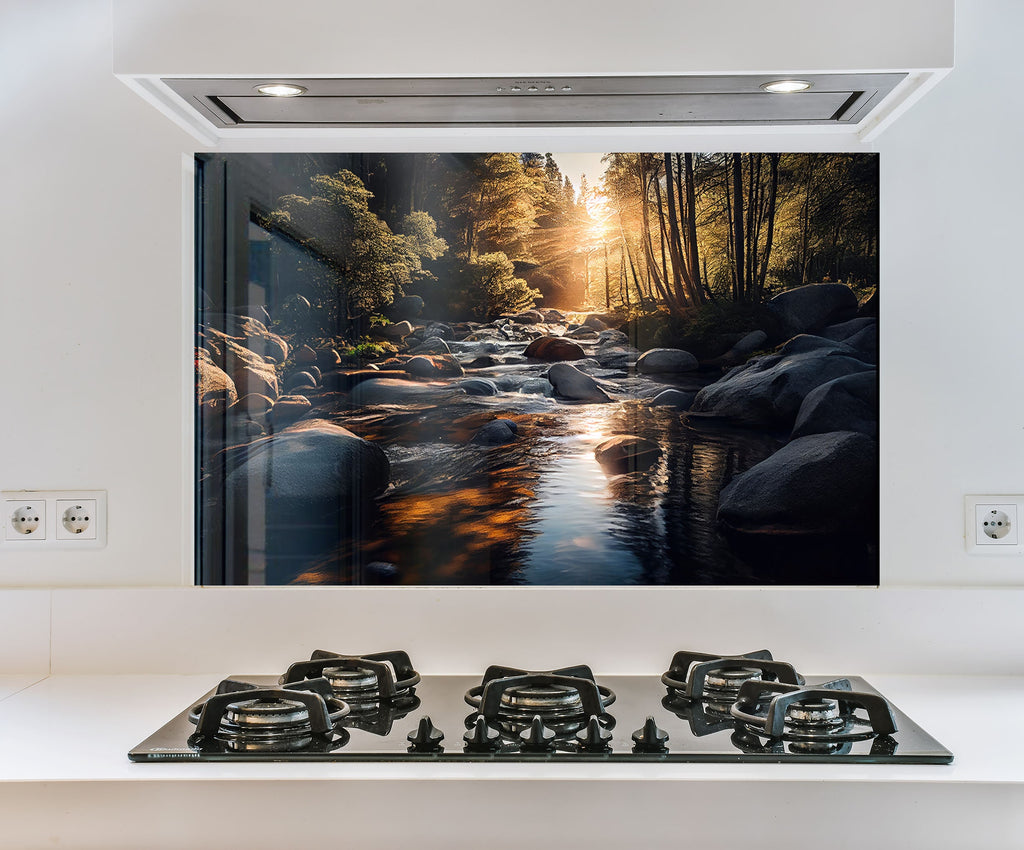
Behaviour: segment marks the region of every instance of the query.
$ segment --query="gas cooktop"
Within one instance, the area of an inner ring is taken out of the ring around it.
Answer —
[[[232,676],[128,752],[133,761],[207,760],[258,761],[326,760],[331,761],[545,761],[950,763],[954,756],[860,677],[802,677],[791,664],[774,660],[767,650],[734,656],[679,651],[662,676],[597,676],[585,665],[538,672],[492,665],[481,678],[462,676],[419,676],[405,651],[352,656],[319,650],[278,676]]]

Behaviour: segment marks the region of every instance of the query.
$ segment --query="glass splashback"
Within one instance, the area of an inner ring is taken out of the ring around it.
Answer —
[[[198,582],[205,584],[634,585],[738,584],[869,585],[878,582],[878,160],[875,154],[737,153],[202,154],[197,156],[195,377]]]

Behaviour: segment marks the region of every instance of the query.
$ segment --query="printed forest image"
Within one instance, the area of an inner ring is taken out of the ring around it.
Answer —
[[[878,578],[878,160],[875,154],[737,153],[204,154],[197,156],[197,519],[202,583],[487,585],[877,584]]]

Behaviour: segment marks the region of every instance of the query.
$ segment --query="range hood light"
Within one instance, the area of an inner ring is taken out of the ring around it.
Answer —
[[[263,95],[278,97],[289,97],[301,95],[308,90],[304,87],[292,84],[278,83],[273,83],[269,84],[264,84],[256,87],[256,90]]]
[[[793,93],[808,90],[813,86],[811,82],[800,80],[778,80],[762,84],[760,87],[764,91],[772,93]]]

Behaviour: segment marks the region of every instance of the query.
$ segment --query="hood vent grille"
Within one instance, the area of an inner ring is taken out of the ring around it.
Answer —
[[[456,78],[293,79],[279,80],[305,87],[306,93],[291,98],[260,95],[255,88],[278,80],[242,79],[166,78],[162,81],[218,128],[415,127],[619,126],[761,126],[858,124],[908,75],[903,73],[799,75],[812,86],[806,91],[789,94],[767,93],[760,86],[781,76],[723,76]]]

